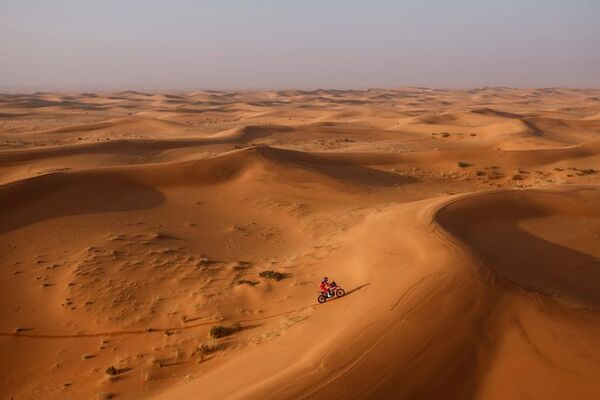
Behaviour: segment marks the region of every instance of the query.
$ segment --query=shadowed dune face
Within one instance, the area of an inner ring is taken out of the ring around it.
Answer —
[[[600,264],[600,91],[487,88],[459,91],[406,88],[402,89],[231,92],[145,93],[141,92],[0,94],[0,398],[86,399],[97,398],[170,400],[175,399],[529,399],[600,398],[600,347]],[[326,275],[346,289],[346,296],[317,304],[318,282]]]
[[[0,234],[41,221],[75,215],[111,212],[139,210],[156,207],[164,202],[164,196],[152,187],[141,184],[118,174],[94,173],[79,173],[75,174],[60,174],[43,176],[16,183],[0,188],[0,201],[2,208],[0,215],[3,222],[0,226]]]
[[[491,194],[458,201],[443,208],[438,215],[438,222],[449,232],[467,243],[482,260],[485,268],[490,268],[498,275],[526,288],[587,307],[600,308],[600,295],[597,284],[600,278],[600,254],[598,243],[600,236],[600,191],[596,189],[581,189],[562,193],[551,193],[523,191]]]
[[[544,190],[504,191],[469,195],[442,206],[435,214],[435,219],[444,230],[461,245],[466,254],[474,257],[472,269],[485,284],[485,297],[489,300],[478,344],[479,354],[473,397],[498,399],[507,398],[559,398],[563,397],[594,398],[600,388],[596,379],[600,357],[595,338],[600,333],[600,320],[598,316],[598,240],[600,232],[600,192],[597,187],[563,187]]]
[[[280,164],[291,166],[292,169],[304,169],[315,172],[336,180],[340,182],[346,182],[351,184],[369,186],[397,186],[408,183],[416,183],[417,179],[396,174],[395,173],[364,166],[350,158],[342,159],[330,158],[325,155],[317,155],[304,152],[276,149],[265,147],[259,149],[260,153],[266,158]]]

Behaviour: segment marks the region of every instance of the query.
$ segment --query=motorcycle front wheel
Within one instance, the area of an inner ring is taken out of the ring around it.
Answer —
[[[341,288],[340,288],[336,290],[336,295],[337,297],[341,297],[345,295],[345,290]]]

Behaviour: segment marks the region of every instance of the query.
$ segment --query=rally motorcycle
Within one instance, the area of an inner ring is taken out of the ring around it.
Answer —
[[[318,303],[322,304],[326,302],[328,299],[332,299],[335,297],[341,297],[345,295],[346,293],[344,289],[337,285],[335,281],[333,281],[330,285],[329,289],[327,292],[323,292],[319,291],[318,293],[319,295],[317,299]]]

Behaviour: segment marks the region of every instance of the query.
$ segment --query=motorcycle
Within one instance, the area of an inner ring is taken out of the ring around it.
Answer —
[[[344,289],[337,285],[335,281],[331,282],[330,287],[327,294],[322,293],[324,292],[319,291],[318,293],[319,295],[317,299],[318,303],[322,304],[324,303],[329,299],[331,299],[335,297],[341,297],[345,295],[346,293]]]

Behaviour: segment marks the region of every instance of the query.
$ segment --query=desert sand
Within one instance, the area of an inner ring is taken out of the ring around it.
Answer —
[[[298,91],[151,93],[135,92],[0,94],[0,399],[567,399],[600,399],[600,90],[486,88],[461,91],[406,88],[395,90],[340,91],[334,90]],[[318,282],[327,275],[346,289],[347,295],[317,305]]]

